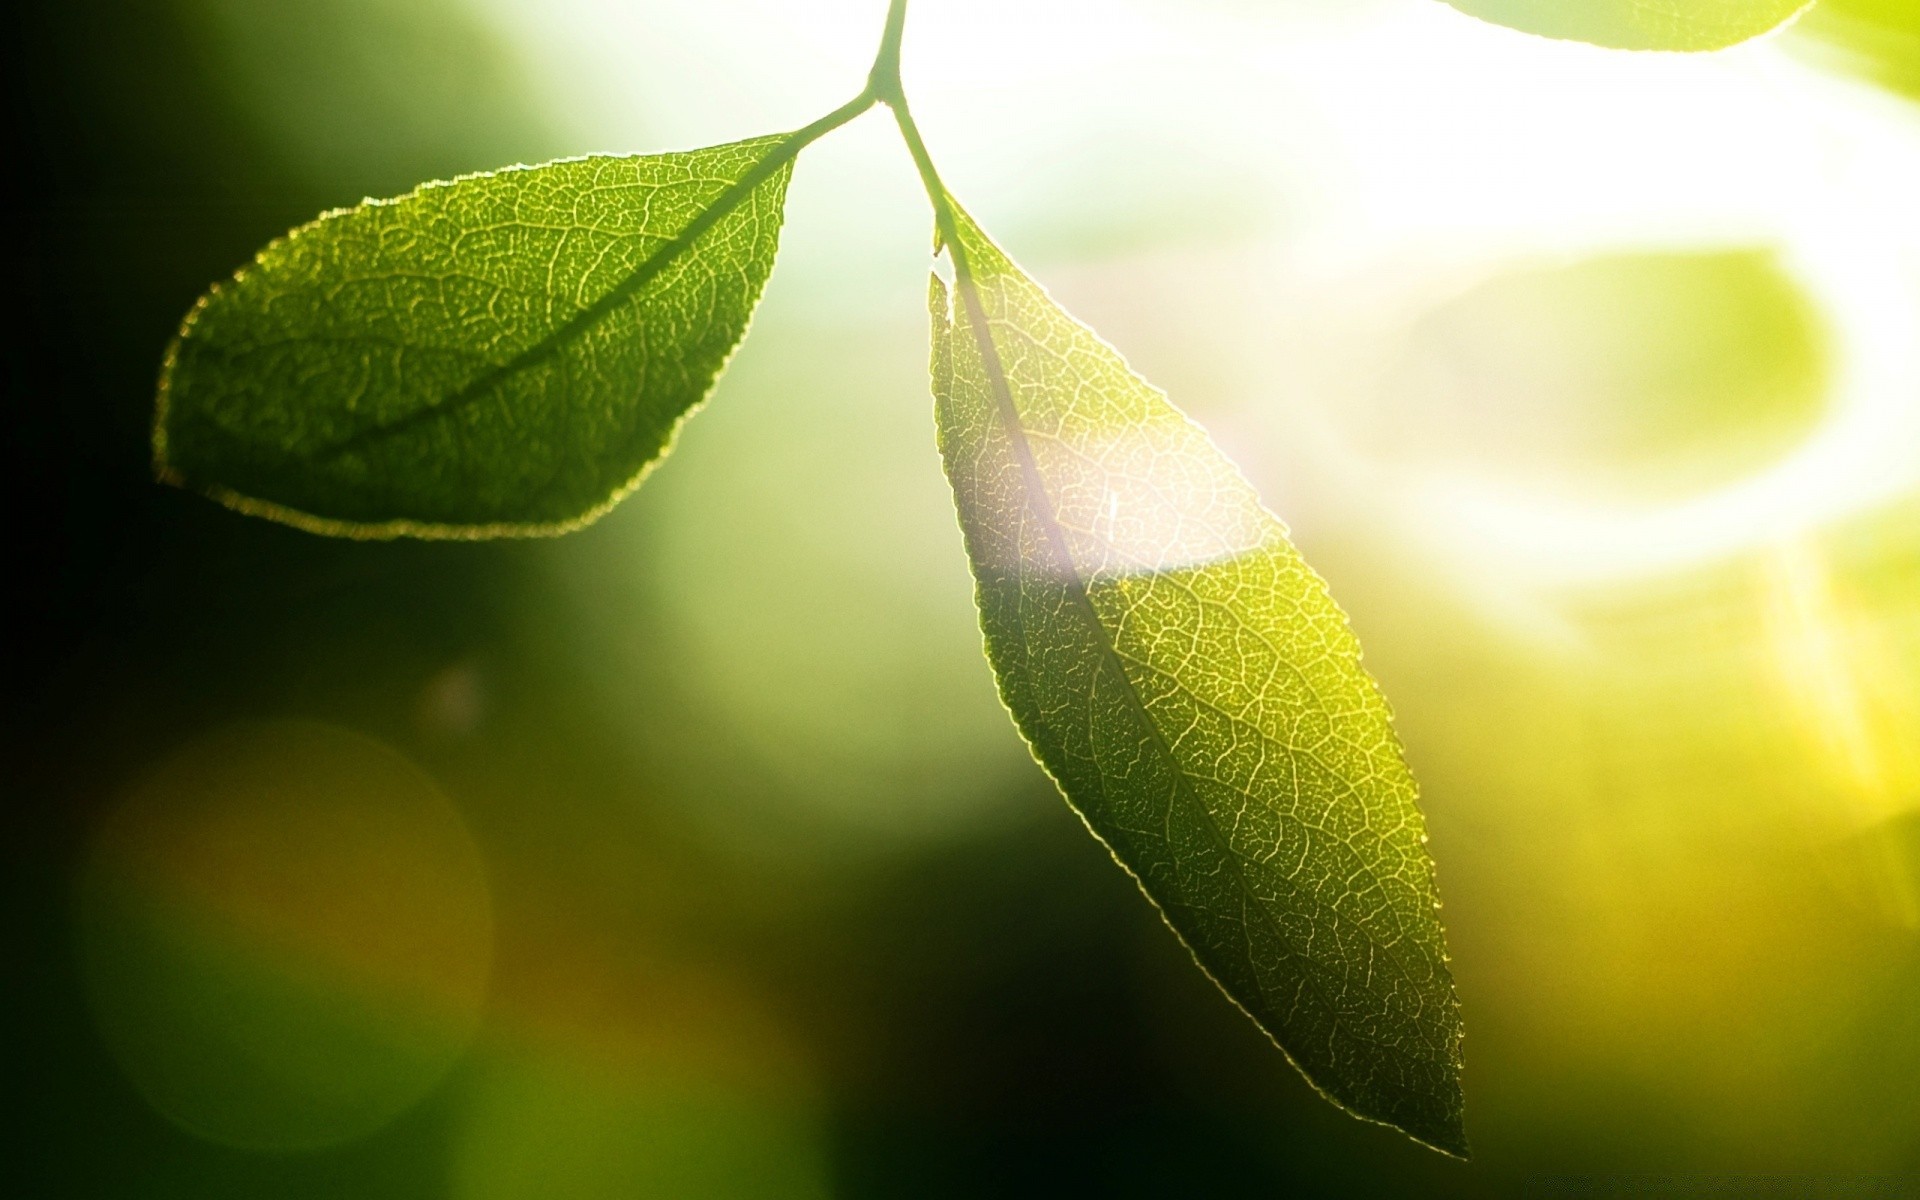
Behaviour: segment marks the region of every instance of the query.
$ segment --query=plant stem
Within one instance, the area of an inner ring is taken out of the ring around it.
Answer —
[[[903,99],[888,103],[918,172],[933,209],[940,241],[953,254],[956,272],[965,276],[964,252],[959,243],[957,226],[952,201],[932,161],[908,106]]]
[[[952,255],[957,278],[969,279],[964,249],[959,244],[952,201],[932,161],[907,102],[901,79],[900,54],[908,0],[891,0],[880,47],[869,76],[867,93],[891,110],[918,172],[934,212],[939,245],[944,245]]]
[[[858,96],[825,116],[788,135],[788,145],[782,149],[784,156],[790,158],[813,141],[862,115],[877,102],[904,108],[899,59],[907,0],[891,0],[881,42],[864,89]]]
[[[870,72],[867,90],[869,94],[890,105],[902,95],[900,76],[900,49],[906,13],[907,0],[891,0],[880,46]]]
[[[900,77],[900,47],[905,20],[907,0],[891,0],[881,42],[864,89],[855,98],[824,116],[789,134],[776,157],[781,162],[791,159],[812,142],[863,114],[877,103],[884,103],[897,112],[904,111],[905,104]],[[923,147],[916,158],[925,157]],[[916,136],[910,147],[918,141]]]
[[[906,99],[901,78],[900,57],[908,0],[890,0],[882,37],[864,89],[858,96],[825,116],[790,134],[776,156],[779,163],[789,160],[816,139],[852,121],[877,103],[888,106],[907,146],[935,214],[937,236],[936,251],[944,247],[952,256],[957,280],[970,284],[971,278],[964,248],[960,243],[954,205],[930,157]]]
[[[786,141],[771,159],[778,165],[791,159],[812,142],[863,114],[880,99],[869,89],[828,114],[805,126],[786,135]]]

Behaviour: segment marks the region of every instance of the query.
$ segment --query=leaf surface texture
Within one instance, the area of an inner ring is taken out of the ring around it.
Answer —
[[[155,436],[156,465],[163,478],[202,490],[237,507],[334,534],[450,536],[554,532],[591,519],[631,487],[667,447],[679,421],[706,395],[745,328],[773,264],[794,151],[788,135],[652,156],[589,157],[429,184],[404,197],[330,213],[273,244],[191,312],[165,362]]]
[[[1005,703],[1036,756],[1092,831],[1138,881],[1206,971],[1335,1103],[1453,1153],[1464,1154],[1459,1020],[1414,783],[1345,617],[1246,481],[1203,432],[1014,265],[963,213],[949,238],[958,280],[932,283],[933,377],[940,445],[973,568],[986,647]]]
[[[1784,23],[1811,5],[1812,0],[1445,0],[1454,8],[1485,20],[1522,31],[1560,39],[1584,41],[1608,47],[1639,50],[1699,51],[1720,49],[1756,37]]]

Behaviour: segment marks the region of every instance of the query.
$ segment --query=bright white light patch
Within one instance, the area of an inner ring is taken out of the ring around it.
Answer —
[[[1632,54],[1511,34],[1428,2],[1195,9],[1178,3],[981,2],[914,7],[905,48],[906,81],[937,158],[971,208],[999,230],[1070,225],[1060,187],[1032,187],[1032,165],[1083,146],[1146,145],[1139,132],[1192,144],[1194,162],[1220,162],[1281,219],[1239,257],[1269,262],[1272,294],[1244,299],[1251,411],[1273,414],[1277,462],[1315,445],[1364,506],[1399,512],[1414,539],[1454,546],[1453,560],[1544,583],[1638,575],[1723,556],[1878,504],[1920,484],[1920,359],[1913,347],[1920,302],[1920,122],[1898,101],[1805,67],[1771,38],[1711,55]],[[1320,386],[1332,362],[1391,354],[1381,313],[1408,310],[1443,287],[1521,264],[1614,253],[1770,246],[1818,305],[1832,335],[1834,370],[1824,423],[1782,461],[1716,491],[1657,506],[1580,506],[1500,484],[1459,463],[1371,463],[1332,433],[1343,397]],[[584,150],[681,146],[795,126],[843,99],[862,81],[886,7],[882,0],[613,3],[609,0],[474,0],[523,44],[560,120],[578,131]],[[833,179],[802,177],[790,218],[784,276],[835,305],[835,318],[883,325],[900,299],[859,262],[809,253],[809,229],[874,220],[865,198],[877,181],[909,178],[896,147],[878,135],[839,156]],[[1358,304],[1349,324],[1320,320],[1323,337],[1274,362],[1265,339],[1302,318],[1334,313]]]

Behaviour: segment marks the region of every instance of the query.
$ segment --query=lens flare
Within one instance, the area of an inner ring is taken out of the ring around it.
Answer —
[[[153,769],[98,826],[76,890],[79,951],[100,1034],[140,1093],[165,1117],[208,1140],[257,1150],[306,1150],[352,1141],[383,1126],[429,1093],[463,1053],[478,1025],[487,992],[492,940],[491,900],[478,849],[457,812],[426,777],[393,751],[360,736],[316,723],[237,724],[195,741]]]

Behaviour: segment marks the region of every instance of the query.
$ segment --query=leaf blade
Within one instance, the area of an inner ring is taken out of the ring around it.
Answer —
[[[1034,754],[1093,833],[1140,884],[1203,969],[1335,1104],[1463,1157],[1458,1017],[1412,780],[1344,617],[1244,480],[1199,429],[1007,259],[967,216],[955,210],[955,292],[933,280],[933,372],[940,445],[974,570],[983,634],[1004,702]]]
[[[680,422],[704,399],[745,330],[773,263],[793,156],[808,139],[796,133],[652,156],[594,156],[465,177],[327,214],[274,243],[190,312],[164,363],[154,433],[156,474],[240,509],[323,533],[361,537],[477,537],[556,533],[590,522],[632,489],[668,448]]]
[[[1657,4],[1641,0],[1443,0],[1455,9],[1489,22],[1524,32],[1557,39],[1581,41],[1615,49],[1696,52],[1723,49],[1759,36],[1785,24],[1814,4],[1814,0],[1671,0]]]

